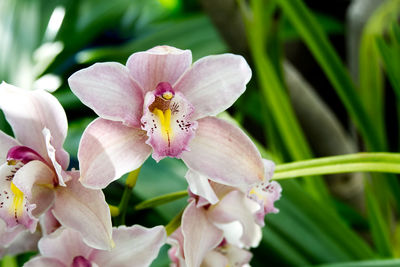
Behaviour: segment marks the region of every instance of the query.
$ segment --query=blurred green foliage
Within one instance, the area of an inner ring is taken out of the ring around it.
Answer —
[[[302,0],[238,0],[237,10],[242,16],[247,38],[242,40],[248,49],[246,56],[254,71],[253,78],[245,93],[230,111],[232,116],[256,141],[264,157],[272,158],[278,163],[311,158],[315,154],[311,147],[318,146],[306,133],[293,106],[284,66],[286,45],[302,41],[319,65],[320,70],[331,84],[331,88],[323,88],[317,84],[312,84],[320,95],[325,90],[332,90],[337,94],[349,117],[349,122],[337,120],[336,126],[352,137],[350,141],[357,151],[384,151],[400,145],[399,115],[385,114],[388,105],[394,105],[400,115],[400,85],[400,0],[386,0],[371,16],[361,36],[360,48],[359,81],[353,81],[343,61],[327,36],[344,37],[345,22],[318,11],[311,10]],[[80,0],[1,0],[0,5],[0,79],[27,89],[42,88],[50,90],[59,89],[54,93],[66,110],[69,121],[69,132],[65,147],[72,156],[72,167],[78,167],[76,158],[80,137],[85,128],[96,115],[79,101],[68,88],[67,79],[74,71],[99,61],[116,61],[125,63],[130,54],[159,45],[171,45],[183,49],[192,49],[194,61],[206,55],[229,52],[232,44],[226,43],[220,34],[224,29],[214,25],[200,4],[206,1],[162,0]],[[279,213],[267,216],[261,244],[254,251],[252,266],[289,266],[308,265],[340,267],[361,266],[400,266],[399,260],[382,260],[378,259],[400,257],[400,228],[398,218],[400,207],[399,180],[394,176],[364,176],[365,188],[361,197],[361,207],[366,203],[367,210],[351,207],[350,203],[333,195],[322,177],[283,181],[283,196],[278,203]],[[137,185],[132,192],[127,215],[127,225],[140,224],[147,226],[166,224],[182,210],[187,202],[185,198],[147,210],[135,210],[134,206],[144,200],[188,188],[184,176],[186,168],[180,160],[166,159],[157,164],[149,158],[142,168]],[[125,180],[121,178],[104,190],[109,204],[118,205]],[[166,245],[152,266],[166,266],[168,262]],[[0,113],[0,130],[12,133],[4,118]],[[15,259],[7,257],[2,260],[2,266],[15,266]],[[397,138],[389,138],[388,127],[397,128]],[[27,259],[27,254],[18,256],[19,263]],[[395,100],[385,98],[385,93],[397,96]],[[324,111],[334,114],[337,110],[326,107]],[[328,134],[323,141],[327,142],[332,138]],[[306,108],[314,109],[310,102]],[[317,101],[323,102],[321,95]],[[390,84],[385,83],[386,76]]]

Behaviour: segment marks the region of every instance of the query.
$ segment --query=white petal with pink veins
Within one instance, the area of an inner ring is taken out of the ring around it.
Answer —
[[[116,122],[98,118],[91,123],[85,130],[82,136],[79,147],[78,156],[80,166],[81,176],[80,181],[87,187],[97,189],[104,188],[113,181],[119,178],[124,174],[140,167],[151,153],[151,147],[144,143],[147,137],[145,132],[140,129],[128,127],[124,125],[120,122]]]
[[[15,137],[21,144],[34,150],[47,160],[45,161],[50,161],[47,155],[47,150],[44,138],[42,132],[43,128],[48,128],[51,132],[53,137],[52,144],[56,151],[56,159],[65,170],[68,166],[69,162],[69,154],[62,148],[67,132],[67,120],[65,112],[56,98],[47,92],[39,90],[34,91],[24,90],[3,82],[0,86],[0,107],[4,113],[7,120],[12,127]]]
[[[214,55],[205,57],[195,62],[191,68],[181,77],[177,83],[173,85],[175,90],[184,94],[187,99],[192,103],[195,108],[193,119],[198,119],[207,116],[214,116],[230,107],[246,89],[246,85],[249,81],[251,77],[251,70],[244,58],[241,56],[230,54],[225,54],[221,55]]]
[[[140,127],[140,120],[143,103],[143,90],[130,75],[127,68],[119,63],[111,62],[105,63],[97,63],[87,68],[81,70],[73,74],[68,80],[71,89],[76,96],[86,105],[94,110],[102,118],[114,121],[120,121],[129,126],[134,127]]]

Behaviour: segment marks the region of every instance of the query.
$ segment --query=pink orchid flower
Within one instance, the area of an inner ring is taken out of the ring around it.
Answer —
[[[166,235],[164,228],[159,226],[150,229],[137,225],[131,227],[121,226],[117,228],[113,228],[113,234],[115,242],[115,247],[110,251],[100,250],[87,246],[78,232],[68,228],[61,228],[49,235],[42,238],[39,242],[39,248],[41,255],[30,260],[23,266],[28,267],[43,267],[41,266],[64,267],[103,266],[112,267],[149,266],[152,261],[156,258],[161,247],[165,243]]]
[[[262,179],[263,174],[251,170],[259,170],[263,163],[254,157],[256,149],[240,129],[213,116],[229,108],[244,91],[251,76],[251,70],[242,56],[230,54],[208,56],[196,61],[192,66],[192,56],[190,51],[167,46],[159,46],[146,51],[132,54],[128,60],[126,66],[114,62],[98,63],[75,73],[68,79],[71,89],[82,102],[94,110],[100,117],[91,123],[83,134],[78,155],[82,175],[81,182],[89,188],[103,188],[124,174],[141,166],[151,153],[154,159],[158,161],[165,157],[181,158],[188,166],[196,171],[202,171],[217,182],[236,185],[254,183]],[[234,155],[242,155],[237,160]]]
[[[189,170],[187,176],[189,181],[193,180],[198,181],[190,185],[196,185],[195,189],[203,194],[207,197],[212,196],[211,199],[216,199],[216,203],[212,204],[205,198],[194,194],[190,191],[191,199],[182,216],[181,229],[182,235],[177,234],[170,237],[169,243],[176,246],[179,243],[179,249],[174,252],[177,255],[184,255],[184,260],[187,266],[200,266],[205,259],[206,255],[220,246],[221,242],[225,241],[229,244],[239,248],[257,247],[261,239],[261,227],[264,226],[264,216],[271,212],[275,213],[279,211],[274,206],[274,202],[280,198],[281,192],[281,188],[279,184],[274,181],[270,182],[271,169],[274,164],[270,161],[265,161],[266,165],[266,172],[265,181],[257,184],[249,189],[246,193],[237,188],[216,183],[208,180],[204,181],[206,178]]]
[[[0,106],[13,130],[15,139],[0,131],[0,217],[5,223],[8,232],[15,237],[20,231],[27,229],[34,233],[40,216],[50,209],[59,222],[64,225],[76,229],[82,233],[87,243],[97,248],[112,249],[112,231],[110,211],[101,190],[92,190],[82,186],[79,181],[79,171],[66,171],[69,161],[69,154],[62,148],[67,132],[67,120],[65,112],[57,99],[47,92],[38,90],[34,91],[23,90],[3,82],[0,86]],[[12,240],[11,236],[8,241]]]
[[[252,257],[252,253],[247,250],[228,243],[224,238],[221,243],[215,248],[206,253],[200,265],[202,267],[217,267],[238,266],[243,267],[248,265]],[[171,261],[171,267],[184,267],[191,266],[186,263],[183,250],[184,244],[184,239],[181,227],[180,227],[168,238],[168,242],[172,245],[168,252],[169,257]]]

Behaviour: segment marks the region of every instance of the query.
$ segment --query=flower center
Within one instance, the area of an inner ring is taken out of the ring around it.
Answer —
[[[171,112],[172,112],[170,107],[171,101],[174,97],[174,92],[170,84],[166,82],[162,82],[157,85],[156,90],[154,102],[149,106],[149,111],[156,115],[159,120],[161,127],[162,136],[169,144],[172,137],[173,133],[171,127]]]

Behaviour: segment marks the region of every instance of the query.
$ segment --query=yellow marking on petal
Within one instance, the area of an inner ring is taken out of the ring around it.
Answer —
[[[169,100],[173,98],[173,96],[172,92],[167,92],[163,93],[162,97],[166,100]]]
[[[17,161],[15,160],[7,160],[7,164],[13,166],[17,164]]]
[[[14,195],[13,202],[10,208],[10,214],[15,213],[16,219],[20,217],[22,215],[23,209],[23,205],[24,195],[22,191],[15,186],[13,182],[11,182],[11,191],[12,191]]]
[[[171,109],[168,109],[163,112],[160,109],[156,108],[153,111],[154,114],[159,118],[161,126],[161,130],[163,138],[167,141],[170,142],[170,138],[172,137],[171,122]]]
[[[256,195],[260,200],[264,198],[263,195],[258,192],[257,191],[255,187],[254,187],[249,191],[249,195]]]

